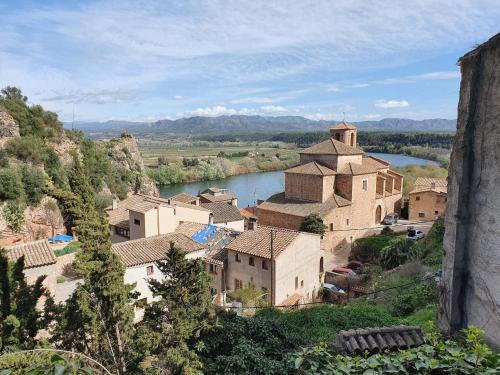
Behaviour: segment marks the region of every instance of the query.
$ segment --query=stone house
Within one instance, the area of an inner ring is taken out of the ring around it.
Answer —
[[[280,228],[259,225],[255,223],[252,229],[245,231],[225,247],[227,259],[227,290],[234,290],[247,287],[253,284],[270,304],[275,305],[288,304],[292,305],[313,300],[317,297],[320,286],[320,271],[322,264],[322,255],[319,235]]]
[[[212,214],[209,210],[198,205],[191,204],[169,199],[165,199],[139,194],[135,194],[119,202],[114,202],[112,207],[106,209],[112,235],[112,242],[118,242],[143,238],[165,234],[174,232],[181,222],[195,222],[206,225],[212,222]]]
[[[240,232],[244,232],[244,218],[237,207],[229,203],[223,202],[214,202],[212,203],[202,203],[201,207],[208,209],[212,214],[212,221],[215,226],[221,227],[229,229]]]
[[[20,244],[14,246],[6,247],[8,259],[14,262],[24,255],[25,276],[28,284],[34,284],[40,276],[46,276],[43,284],[53,295],[55,292],[57,274],[56,259],[53,249],[51,249],[46,239],[32,242]]]
[[[388,162],[365,154],[361,149],[357,148],[357,130],[353,125],[343,122],[330,129],[330,138],[320,143],[300,151],[300,164],[285,171],[285,191],[272,196],[267,200],[257,206],[257,214],[260,224],[298,230],[305,217],[311,214],[318,214],[328,228],[322,241],[322,249],[332,251],[340,245],[351,244],[354,239],[372,233],[380,224],[386,214],[394,212],[399,214],[402,206],[402,196],[403,176],[392,169]]]
[[[227,189],[223,189],[216,187],[210,187],[199,194],[200,202],[205,203],[222,202],[229,203],[237,207],[237,200],[236,196]]]
[[[409,221],[427,221],[436,219],[438,217],[443,215],[446,209],[447,197],[447,181],[443,179],[418,177],[414,184],[413,190],[409,192]]]

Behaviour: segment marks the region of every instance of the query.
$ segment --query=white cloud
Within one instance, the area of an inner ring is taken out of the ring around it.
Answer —
[[[327,86],[327,91],[332,92],[341,92],[344,90],[339,86],[341,85],[332,85],[328,87]]]
[[[226,115],[275,115],[282,114],[288,111],[285,107],[270,105],[254,109],[244,108],[237,109],[224,107],[226,106],[217,105],[217,106],[198,108],[194,110],[181,112],[177,113],[177,117],[193,117],[197,116],[214,117]]]
[[[388,109],[393,108],[402,108],[407,107],[409,106],[409,102],[405,100],[388,100],[380,99],[382,100],[378,100],[374,103],[375,107]]]
[[[142,96],[140,92],[136,90],[118,89],[114,90],[102,89],[84,91],[80,90],[58,93],[49,97],[42,98],[43,101],[50,102],[79,103],[106,104],[130,102],[138,100]]]
[[[457,71],[445,71],[431,72],[417,75],[409,76],[409,78],[412,78],[428,80],[440,80],[455,79],[460,78],[460,73],[457,69]]]
[[[347,88],[365,88],[370,86],[370,84],[368,83],[355,83],[357,84],[353,84],[345,86]]]
[[[183,96],[179,95],[175,95],[174,98],[175,100],[179,100],[183,99]]]

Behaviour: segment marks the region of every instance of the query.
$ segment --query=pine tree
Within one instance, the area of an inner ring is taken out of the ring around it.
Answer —
[[[46,328],[47,324],[45,322],[43,314],[37,307],[37,303],[46,291],[43,286],[44,276],[39,277],[33,285],[28,285],[25,279],[24,270],[24,257],[20,257],[15,263],[9,261],[5,250],[0,249],[0,352],[10,347],[26,349],[33,348],[36,342],[35,338],[40,330]]]
[[[138,345],[137,351],[152,355],[154,366],[170,373],[190,373],[201,369],[201,362],[192,346],[203,330],[210,328],[211,301],[209,287],[209,278],[205,271],[203,263],[200,259],[186,259],[184,251],[172,243],[165,259],[156,264],[165,277],[161,281],[153,279],[149,280],[150,288],[154,296],[161,297],[146,308],[144,319],[139,329],[140,333],[137,341]]]
[[[93,207],[94,203],[94,199],[95,193],[86,176],[84,168],[76,152],[73,156],[73,164],[69,172],[68,176],[68,180],[71,191],[81,199],[83,204],[89,207]]]
[[[77,255],[74,268],[83,277],[83,283],[78,286],[74,293],[64,307],[53,332],[52,340],[57,346],[67,349],[83,352],[102,363],[107,367],[122,374],[126,372],[131,340],[134,331],[133,322],[133,309],[131,301],[131,292],[134,286],[124,284],[124,268],[119,258],[111,249],[110,237],[107,220],[101,216],[94,210],[90,210],[83,221],[78,225],[79,240],[81,244],[81,251]]]

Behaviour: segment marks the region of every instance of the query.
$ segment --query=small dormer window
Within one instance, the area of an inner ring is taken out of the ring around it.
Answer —
[[[141,224],[141,223],[140,219],[134,218],[134,224],[140,226]]]

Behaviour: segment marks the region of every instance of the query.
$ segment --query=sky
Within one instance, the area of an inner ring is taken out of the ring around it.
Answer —
[[[0,87],[17,86],[35,103],[58,113],[62,121],[104,121],[111,120],[150,121],[195,116],[213,116],[237,114],[278,116],[297,115],[313,119],[360,121],[396,117],[417,119],[436,118],[456,118],[460,75],[457,58],[500,31],[500,1],[496,0],[326,0],[281,1],[277,0],[129,1],[0,0]]]

